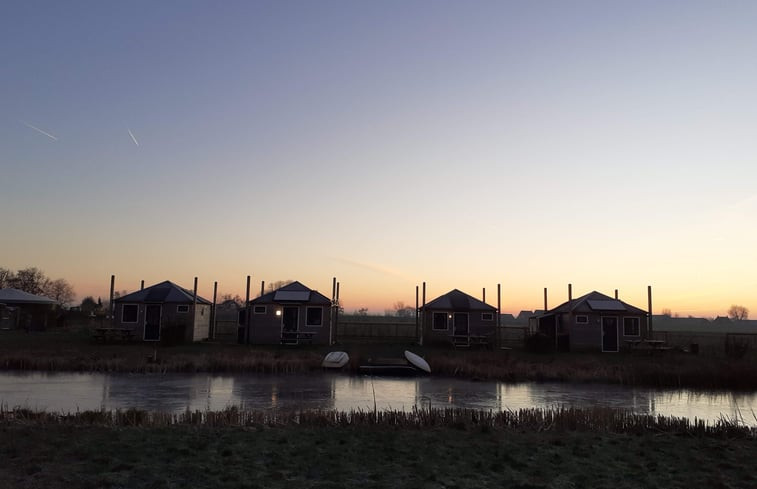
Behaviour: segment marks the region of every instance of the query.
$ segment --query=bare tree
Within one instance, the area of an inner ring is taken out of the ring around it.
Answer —
[[[414,313],[414,309],[410,306],[406,306],[403,301],[396,301],[393,306],[396,317],[403,318],[411,317]]]
[[[294,280],[289,279],[287,280],[280,280],[269,283],[268,286],[269,292],[271,292],[279,289],[280,288],[290,284],[294,282]]]
[[[82,301],[80,305],[81,311],[85,313],[92,313],[100,308],[98,304],[92,296],[86,296]]]
[[[219,298],[219,303],[224,303],[230,301],[234,302],[236,304],[240,307],[244,305],[244,299],[238,294],[233,295],[229,293],[221,294]]]
[[[58,279],[54,280],[46,280],[42,288],[42,293],[55,301],[62,306],[65,306],[73,302],[75,297],[75,293],[73,287],[64,279]]]
[[[368,309],[366,308],[361,308],[357,310],[356,310],[354,314],[354,315],[359,316],[367,316]]]
[[[11,282],[11,286],[20,290],[33,294],[41,294],[44,292],[44,288],[48,280],[44,273],[36,267],[32,267],[21,270],[18,270]]]
[[[5,288],[12,287],[15,276],[11,270],[1,267],[0,268],[0,288]]]
[[[739,305],[732,305],[728,311],[728,317],[732,320],[744,320],[748,319],[749,311],[746,307]]]

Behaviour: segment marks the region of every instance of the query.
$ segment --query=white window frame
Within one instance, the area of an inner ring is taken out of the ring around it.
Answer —
[[[179,313],[189,313],[190,307],[189,305],[177,305],[176,312]]]
[[[449,313],[445,312],[433,312],[432,315],[432,319],[431,330],[434,331],[449,331]],[[443,315],[445,319],[445,328],[441,329],[442,328],[436,328],[435,326],[436,322],[435,319],[436,315]]]
[[[258,314],[258,315],[267,313],[267,307],[264,305],[253,305],[253,314]],[[262,308],[262,311],[258,311],[258,308]]]
[[[639,337],[641,332],[641,327],[640,329],[641,322],[640,318],[631,316],[633,317],[623,317],[623,336],[634,337]],[[636,327],[637,333],[635,334],[627,334],[626,331],[626,319],[632,319],[636,321]]]
[[[305,327],[317,327],[319,328],[323,326],[324,319],[323,310],[325,308],[318,306],[306,306],[305,323]],[[309,324],[309,310],[316,309],[320,311],[320,324]]]
[[[494,319],[494,313],[492,312],[482,312],[481,316],[481,320],[484,321],[493,321]]]
[[[121,313],[122,311],[121,322],[123,324],[135,324],[139,322],[139,304],[123,304],[122,306]],[[132,306],[136,307],[136,311],[135,320],[133,321],[125,321],[124,318],[124,311],[127,306]]]
[[[585,325],[589,324],[589,319],[588,315],[576,315],[575,318],[575,323],[578,324]],[[584,319],[583,321],[579,321],[579,318],[583,318]]]

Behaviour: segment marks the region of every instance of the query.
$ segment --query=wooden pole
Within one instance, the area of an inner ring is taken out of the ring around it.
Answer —
[[[334,337],[338,337],[338,328],[339,312],[339,308],[337,305],[334,325],[334,329],[336,333]],[[336,285],[336,303],[339,304],[340,298],[340,284],[337,280]]]
[[[217,281],[214,281],[213,294],[213,301],[211,311],[211,327],[209,333],[209,339],[215,339],[216,333],[216,317],[217,295]]]
[[[111,275],[110,285],[109,308],[110,309],[109,313],[111,324],[115,322],[114,314],[115,312],[114,295],[115,275]]]
[[[548,311],[548,291],[546,287],[544,289],[544,310],[545,312]]]
[[[249,345],[250,341],[250,303],[250,283],[251,277],[249,274],[246,279],[246,288],[245,311],[245,328],[244,343]]]
[[[336,277],[332,277],[332,285],[331,308],[331,312],[329,322],[329,345],[334,344],[334,320],[335,316],[338,312],[338,305],[336,302]]]
[[[653,320],[652,293],[652,288],[650,284],[648,287],[648,339],[653,339],[653,323],[652,325]]]
[[[500,328],[501,324],[501,284],[497,284],[497,319],[496,324],[497,328],[496,343],[496,347],[499,348],[501,347],[501,332]]]
[[[426,284],[425,280],[422,284],[422,308],[421,323],[419,341],[419,346],[423,346],[424,335],[426,311],[425,309],[426,301]]]
[[[191,335],[191,341],[194,341],[195,328],[194,325],[196,320],[197,308],[197,297],[198,281],[198,277],[194,277],[193,296],[192,316]]]
[[[415,330],[416,336],[415,334],[416,340],[419,336],[419,287],[417,284],[415,287],[415,324],[416,332]]]

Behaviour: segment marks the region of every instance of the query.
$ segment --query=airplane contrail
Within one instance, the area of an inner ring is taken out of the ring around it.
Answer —
[[[133,134],[130,129],[127,128],[127,130],[132,140],[136,146],[140,146],[137,140]]]
[[[24,122],[24,125],[48,137],[56,141],[58,140],[58,138],[47,132],[43,130],[28,123]]]

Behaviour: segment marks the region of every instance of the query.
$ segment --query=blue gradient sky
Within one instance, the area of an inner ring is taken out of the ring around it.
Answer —
[[[550,287],[551,306],[565,299],[567,282],[579,293],[620,289],[622,297],[644,308],[648,283],[655,289],[655,308],[696,315],[722,315],[733,302],[757,311],[757,137],[756,2],[354,2],[10,2],[0,6],[0,157],[4,215],[0,265],[14,269],[33,265],[72,282],[79,294],[107,295],[110,273],[116,274],[118,290],[168,279],[189,287],[196,275],[206,296],[216,279],[222,292],[243,293],[245,275],[253,274],[253,283],[292,278],[329,293],[332,275],[340,279],[345,307],[383,310],[396,301],[414,302],[414,286],[425,279],[431,297],[455,288],[492,298],[497,283],[502,283],[504,311],[542,307],[542,287]],[[26,125],[30,124],[57,137],[56,141]]]

